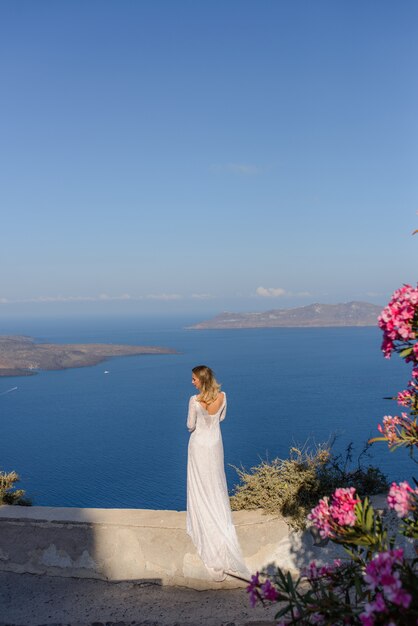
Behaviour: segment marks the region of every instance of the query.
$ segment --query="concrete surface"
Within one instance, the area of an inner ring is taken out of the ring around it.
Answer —
[[[129,582],[113,583],[95,580],[0,572],[0,626],[51,626],[55,625],[89,626],[93,625],[146,626],[273,626],[277,605],[250,607],[245,589],[197,591],[190,589]]]

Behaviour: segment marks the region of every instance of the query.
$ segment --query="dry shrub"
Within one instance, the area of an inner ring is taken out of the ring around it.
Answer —
[[[0,504],[19,505],[27,506],[30,505],[30,501],[25,498],[25,491],[20,489],[16,489],[15,485],[20,479],[18,475],[15,471],[8,473],[0,470]]]
[[[351,461],[352,443],[347,448],[345,457],[332,455],[330,444],[319,444],[312,451],[305,447],[291,447],[289,458],[284,460],[277,458],[270,462],[264,461],[249,470],[235,467],[241,481],[235,486],[231,501],[232,510],[248,510],[261,508],[267,513],[279,513],[285,517],[291,526],[297,529],[306,528],[306,516],[322,496],[329,495],[338,487],[355,487],[360,495],[372,495],[384,491],[388,485],[386,477],[377,468],[370,466],[364,468],[360,465],[353,471],[346,468]]]

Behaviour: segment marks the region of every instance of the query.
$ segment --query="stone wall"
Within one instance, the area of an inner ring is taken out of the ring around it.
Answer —
[[[190,587],[195,589],[230,588],[245,584],[231,577],[220,583],[211,581],[185,529],[186,512],[124,509],[95,509],[5,506],[0,506],[0,571],[120,581],[125,580]],[[246,564],[252,573],[276,564],[295,573],[314,558],[325,562],[336,556],[332,546],[321,548],[314,546],[311,533],[293,533],[281,517],[263,515],[261,511],[241,511],[232,513]]]

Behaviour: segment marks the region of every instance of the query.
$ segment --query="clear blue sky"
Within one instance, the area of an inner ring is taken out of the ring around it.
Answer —
[[[73,312],[204,313],[226,310],[260,310],[357,299],[384,304],[395,287],[417,279],[418,237],[410,234],[418,225],[418,3],[414,0],[92,0],[0,0],[0,203],[2,213],[0,315]]]

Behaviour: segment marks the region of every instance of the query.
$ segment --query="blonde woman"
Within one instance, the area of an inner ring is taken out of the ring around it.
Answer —
[[[219,581],[225,580],[227,572],[248,576],[248,571],[244,563],[232,519],[224,467],[224,457],[220,423],[226,416],[227,400],[211,369],[204,365],[192,369],[192,383],[199,393],[190,397],[187,427],[191,433],[188,449],[187,484],[187,531],[196,547],[198,553],[213,579]]]

